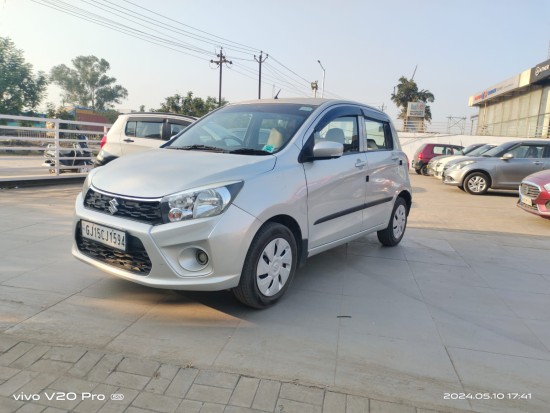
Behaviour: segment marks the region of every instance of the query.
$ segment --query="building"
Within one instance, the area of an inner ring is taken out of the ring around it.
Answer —
[[[477,117],[477,135],[550,138],[550,59],[469,97],[469,106],[480,108]]]

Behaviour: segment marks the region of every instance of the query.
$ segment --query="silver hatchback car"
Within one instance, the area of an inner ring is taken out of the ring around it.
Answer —
[[[525,139],[507,142],[491,149],[479,157],[473,157],[462,160],[448,168],[445,172],[444,179],[445,184],[456,186],[473,195],[483,195],[490,189],[500,189],[517,190],[523,178],[530,174],[550,168],[550,140]]]
[[[402,151],[394,128],[387,115],[373,108],[353,102],[316,99],[257,101],[228,105],[209,114],[180,133],[160,149],[124,157],[90,173],[76,202],[73,254],[76,258],[124,279],[154,287],[185,290],[216,290],[231,289],[242,303],[255,308],[268,307],[282,296],[289,286],[296,270],[308,257],[376,231],[382,245],[396,246],[403,237],[412,200],[406,155]]]

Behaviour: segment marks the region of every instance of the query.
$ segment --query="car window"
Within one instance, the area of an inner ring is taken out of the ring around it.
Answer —
[[[316,134],[316,143],[320,141],[331,141],[344,144],[344,153],[354,153],[359,152],[359,141],[357,121],[357,117],[353,116],[347,116],[345,117],[338,117],[331,121],[321,130],[319,134]]]
[[[187,127],[190,123],[191,122],[183,123],[177,123],[169,122],[170,132],[170,137],[171,137],[175,135]]]
[[[143,138],[156,139],[161,139],[161,133],[163,125],[163,121],[129,121],[126,126],[125,135],[131,137]]]
[[[535,145],[523,144],[514,148],[507,153],[512,153],[515,158],[542,158],[545,146],[546,145]]]
[[[382,122],[365,118],[364,121],[364,140],[365,138],[364,146],[367,151],[385,150],[389,150],[393,149],[393,140],[389,131],[389,127]]]
[[[446,150],[447,148],[443,146],[434,146],[433,149],[433,154],[438,155],[444,155],[446,154]]]

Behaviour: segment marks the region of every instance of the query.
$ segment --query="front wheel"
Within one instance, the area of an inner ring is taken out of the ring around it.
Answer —
[[[468,193],[474,195],[481,195],[485,194],[488,190],[490,185],[488,176],[484,173],[480,172],[476,172],[467,176],[464,181],[464,190]]]
[[[399,196],[396,200],[388,226],[383,230],[377,232],[378,239],[384,246],[396,246],[400,242],[404,235],[406,229],[407,219],[407,206],[405,200]]]
[[[233,289],[234,296],[242,303],[248,306],[259,309],[267,307],[275,303],[287,290],[294,276],[297,264],[297,245],[293,234],[286,226],[276,223],[268,223],[258,231],[249,248],[245,261],[238,286]]]

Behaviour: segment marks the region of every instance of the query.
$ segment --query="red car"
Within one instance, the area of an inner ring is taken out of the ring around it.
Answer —
[[[517,206],[525,211],[532,213],[546,219],[550,219],[550,170],[544,170],[525,177],[520,184],[519,193],[519,198]]]

